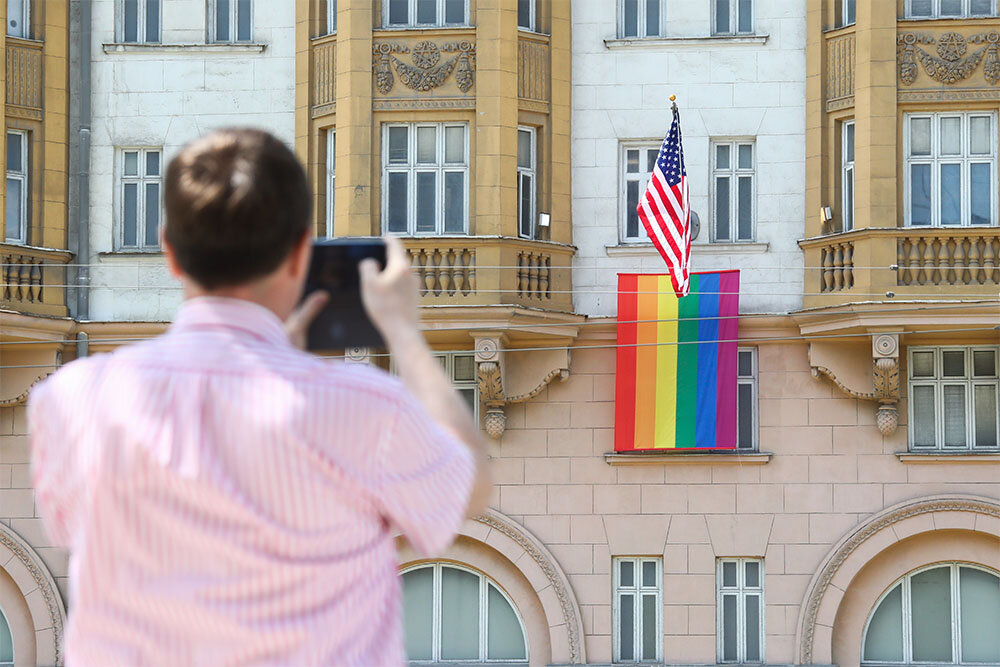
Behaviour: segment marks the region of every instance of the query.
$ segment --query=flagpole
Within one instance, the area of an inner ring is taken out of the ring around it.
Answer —
[[[676,112],[678,108],[676,102],[676,96],[672,94],[668,97],[671,102],[671,110],[675,112]]]

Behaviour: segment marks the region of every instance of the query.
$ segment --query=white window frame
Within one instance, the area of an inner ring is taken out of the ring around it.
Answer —
[[[856,0],[842,0],[841,9],[841,22],[839,27],[844,27],[856,24]],[[854,8],[854,13],[855,15],[853,19],[850,18],[850,14],[849,7],[853,4]]]
[[[132,146],[116,148],[116,159],[115,172],[116,186],[115,191],[116,203],[115,207],[116,229],[115,239],[118,251],[131,252],[160,251],[159,236],[155,245],[145,244],[145,232],[146,184],[158,183],[159,204],[158,233],[164,223],[163,200],[163,177],[165,166],[162,147],[145,146],[141,147]],[[124,207],[125,197],[125,184],[137,183],[136,245],[125,245],[125,211]],[[125,176],[125,155],[129,152],[138,152],[139,176]],[[147,154],[154,152],[159,154],[159,176],[145,176]]]
[[[10,142],[12,137],[16,137],[20,144],[22,171],[12,171],[9,164],[6,165],[6,180],[17,180],[21,182],[20,220],[18,222],[18,231],[17,236],[8,236],[6,231],[8,227],[5,211],[5,239],[7,243],[28,244],[28,220],[29,216],[28,207],[31,170],[28,131],[7,128],[6,133],[6,142]],[[7,146],[5,142],[5,156],[6,154]],[[5,184],[5,192],[8,191]]]
[[[766,664],[765,576],[764,560],[760,558],[726,558],[717,558],[717,662],[721,664]],[[758,596],[759,612],[759,640],[760,660],[750,661],[746,660],[746,621],[745,616],[746,598],[753,595]],[[724,624],[723,597],[735,596],[737,600],[737,660],[723,660],[725,639]],[[745,565],[750,562],[758,563],[760,586],[754,587],[747,586],[745,582]],[[723,567],[725,563],[735,563],[737,571],[737,587],[723,587]]]
[[[337,4],[338,0],[326,0],[326,35],[336,34],[337,30]]]
[[[711,8],[711,34],[721,36],[728,36],[750,35],[754,34],[755,18],[755,0],[751,0],[750,13],[750,29],[747,31],[739,31],[739,25],[740,14],[739,5],[739,0],[724,0],[728,4],[729,18],[729,30],[725,31],[717,31],[717,25],[718,0],[710,0]]]
[[[336,149],[336,132],[335,128],[329,128],[326,132],[326,175],[325,179],[326,195],[326,209],[325,232],[326,238],[333,238],[335,233],[335,187]]]
[[[659,24],[656,34],[649,34],[647,31],[647,7],[646,0],[637,0],[637,18],[636,35],[632,36],[626,36],[625,15],[625,0],[618,0],[618,34],[620,39],[634,39],[657,38],[665,36],[666,20],[667,0],[658,0],[659,6]]]
[[[469,158],[469,127],[467,122],[428,122],[396,123],[382,124],[382,203],[382,227],[385,232],[401,236],[415,237],[420,236],[465,235],[469,234],[469,201],[470,181]],[[431,171],[437,173],[437,205],[434,230],[416,231],[416,173]],[[388,232],[389,192],[389,174],[395,172],[408,172],[407,217],[408,230],[404,232]],[[463,220],[463,229],[459,232],[445,230],[445,174],[449,172],[463,172],[465,186]],[[416,154],[417,128],[430,126],[437,127],[437,154],[439,158],[436,164],[418,164]],[[407,163],[389,163],[389,131],[390,127],[408,127]],[[445,129],[449,127],[459,127],[463,128],[464,154],[462,163],[445,163]]]
[[[520,30],[525,30],[531,32],[535,32],[537,28],[537,11],[536,0],[524,0],[529,3],[529,25],[525,26],[520,24],[520,15],[518,21],[518,26]]]
[[[528,635],[520,611],[505,590],[496,582],[480,571],[452,562],[440,562],[430,563],[424,562],[399,570],[400,577],[409,572],[421,569],[433,569],[433,585],[432,660],[410,660],[410,664],[431,664],[440,663],[525,665],[529,664],[530,657]],[[440,658],[441,646],[441,602],[442,570],[445,566],[472,574],[479,577],[479,660],[444,661]],[[518,622],[525,642],[524,652],[525,660],[488,660],[488,586],[497,590],[511,607]]]
[[[947,665],[985,665],[989,663],[966,663],[961,660],[961,606],[959,569],[963,567],[982,571],[1000,578],[1000,573],[990,568],[969,562],[954,561],[936,563],[911,571],[893,582],[880,596],[869,612],[862,635],[860,664],[866,667],[893,665],[925,664],[940,667]],[[946,566],[950,568],[950,593],[952,648],[953,661],[949,663],[913,663],[912,658],[912,638],[911,627],[912,611],[911,578],[925,571]],[[903,648],[903,662],[880,661],[863,661],[870,624],[883,601],[895,590],[898,585],[902,585],[901,595]]]
[[[460,23],[445,23],[445,0],[436,0],[437,4],[436,15],[439,19],[433,23],[417,23],[417,0],[408,0],[408,20],[406,24],[398,23],[393,24],[389,23],[389,6],[390,0],[382,0],[382,27],[394,29],[421,29],[433,27],[465,27],[470,25],[470,0],[464,0],[464,21]]]
[[[737,366],[737,386],[745,385],[751,387],[751,447],[740,447],[739,419],[737,419],[737,450],[743,452],[757,452],[759,448],[758,404],[759,404],[758,356],[756,347],[739,347],[737,351],[737,364],[739,363],[739,354],[749,354],[751,358],[751,375],[740,375],[738,365]]]
[[[929,16],[924,15],[914,16],[912,8],[913,0],[906,0],[905,5],[905,15],[907,19],[918,19],[931,20],[943,18],[947,19],[952,18],[964,18],[977,17],[996,16],[997,12],[997,0],[992,0],[991,11],[987,14],[975,14],[971,13],[971,9],[972,5],[971,0],[962,0],[963,6],[961,15],[955,15],[941,16],[941,0],[931,0],[932,4],[931,13]]]
[[[116,29],[119,43],[150,44],[161,43],[162,36],[163,5],[165,0],[160,0],[156,3],[159,16],[157,24],[158,31],[154,39],[149,39],[145,29],[149,0],[136,0],[137,10],[136,40],[132,42],[126,42],[125,8],[125,0],[116,0]]]
[[[612,558],[613,582],[613,596],[612,600],[613,612],[612,626],[613,646],[613,662],[637,663],[663,662],[663,564],[662,557],[647,557],[623,556]],[[643,631],[642,600],[644,596],[654,595],[656,599],[656,656],[652,659],[640,659],[634,655],[632,659],[623,660],[621,656],[621,598],[622,594],[633,595],[633,649],[637,655],[641,652]],[[642,564],[652,562],[656,564],[656,586],[642,586]],[[621,562],[633,562],[633,586],[622,586],[620,575],[620,566]]]
[[[842,231],[847,232],[853,230],[855,226],[856,197],[855,186],[856,129],[854,119],[842,121],[841,126],[841,206]],[[851,142],[855,145],[850,145],[850,154],[848,149]],[[850,183],[850,190],[847,189]]]
[[[8,11],[7,16],[6,36],[24,39],[31,39],[31,0],[7,0]],[[9,8],[11,4],[16,4],[19,3],[22,5],[22,13],[24,18],[23,23],[18,34],[12,33],[11,31],[9,15],[10,16]]]
[[[619,160],[619,221],[620,239],[623,244],[632,243],[651,243],[641,220],[637,220],[638,236],[628,236],[628,221],[630,210],[628,199],[628,182],[633,181],[638,182],[638,194],[637,201],[641,202],[646,190],[652,171],[647,171],[648,161],[644,162],[648,150],[653,151],[655,160],[659,153],[663,141],[629,141],[620,143]],[[639,172],[628,172],[628,152],[632,150],[639,150]]]
[[[927,228],[946,228],[971,227],[970,191],[971,164],[989,164],[991,169],[991,222],[985,227],[994,227],[998,225],[997,164],[997,113],[989,111],[969,111],[971,112],[910,113],[904,114],[903,156],[904,222],[906,227]],[[961,225],[941,225],[941,168],[943,164],[961,164]],[[914,225],[912,223],[911,174],[911,165],[930,164],[931,174],[931,225]],[[940,156],[940,122],[942,118],[957,118],[961,118],[961,131],[962,151],[960,155]],[[989,117],[991,125],[989,134],[991,143],[989,155],[972,155],[970,124],[971,117]],[[914,119],[931,119],[931,147],[929,156],[911,156],[912,131],[911,126]],[[981,228],[985,225],[974,225]]]
[[[1000,351],[1000,346],[911,346],[908,350],[908,411],[909,415],[908,439],[910,451],[987,452],[1000,451],[1000,413],[997,420],[997,447],[977,447],[975,443],[975,386],[993,386],[1000,402]],[[964,386],[966,399],[966,447],[944,447],[944,407],[943,386]],[[915,446],[915,428],[913,388],[919,386],[934,386],[934,406],[935,446]],[[966,373],[963,377],[945,377],[943,373],[943,355],[945,351],[962,351],[965,356],[964,360]],[[991,377],[974,375],[973,359],[975,351],[992,351],[996,354],[995,374]],[[914,368],[913,355],[922,352],[934,352],[934,378],[915,378],[913,374]]]
[[[209,0],[210,9],[209,16],[209,30],[212,43],[251,43],[253,39],[255,24],[254,23],[254,0],[250,0],[250,36],[246,39],[238,39],[239,12],[239,0],[229,0],[229,37],[226,39],[221,39],[217,33],[218,0]],[[163,2],[168,0],[160,0]]]
[[[755,138],[714,138],[710,143],[711,183],[710,187],[711,195],[710,241],[714,243],[753,243],[756,239],[757,213],[757,151]],[[717,179],[721,176],[728,176],[730,180],[729,203],[729,239],[718,239],[717,218],[718,194],[717,189]],[[751,182],[750,238],[739,238],[739,179],[749,177]],[[752,164],[750,168],[738,168],[739,146],[751,145]],[[730,168],[719,168],[717,164],[718,153],[717,147],[727,144],[730,148]]]
[[[530,166],[524,167],[520,165],[520,154],[518,158],[517,174],[518,180],[518,235],[522,238],[534,239],[536,235],[537,219],[537,132],[536,128],[524,126],[518,126],[518,151],[520,147],[520,132],[527,132],[530,136],[530,154],[529,158]],[[529,194],[530,208],[528,212],[530,229],[526,235],[522,229],[523,176],[530,177],[530,190]]]

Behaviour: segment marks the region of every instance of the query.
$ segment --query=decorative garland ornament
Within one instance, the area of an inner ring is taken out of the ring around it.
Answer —
[[[404,86],[418,92],[427,92],[444,84],[454,71],[457,86],[464,94],[471,90],[474,80],[476,50],[474,44],[467,41],[447,43],[440,45],[426,39],[411,47],[396,43],[378,43],[373,46],[373,69],[376,89],[383,95],[388,94],[394,88],[396,75]],[[409,53],[412,64],[404,63],[396,54]],[[453,53],[457,54],[442,62],[442,53]],[[392,69],[395,65],[395,76]]]
[[[905,85],[912,85],[916,79],[918,71],[917,62],[922,65],[927,75],[934,80],[947,85],[955,84],[972,76],[981,63],[985,62],[983,71],[984,77],[989,84],[997,85],[1000,81],[1000,32],[992,31],[967,37],[955,32],[945,33],[936,38],[922,33],[901,33],[897,38],[897,61],[900,81]],[[921,48],[920,44],[936,46],[936,56]],[[967,55],[969,43],[985,45]]]

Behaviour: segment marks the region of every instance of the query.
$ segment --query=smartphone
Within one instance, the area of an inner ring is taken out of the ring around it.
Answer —
[[[384,347],[384,340],[369,318],[361,299],[359,265],[362,260],[369,258],[376,259],[381,270],[386,265],[386,248],[383,240],[379,238],[353,237],[341,239],[314,241],[311,262],[302,299],[315,290],[325,290],[329,295],[329,302],[311,324],[307,337],[307,349],[312,350],[330,350],[354,347]]]

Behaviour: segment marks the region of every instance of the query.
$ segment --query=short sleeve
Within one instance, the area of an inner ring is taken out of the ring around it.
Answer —
[[[440,426],[415,401],[403,400],[399,405],[393,427],[388,429],[378,451],[377,496],[382,510],[388,519],[420,554],[427,556],[441,552],[454,538],[465,516],[476,473],[476,465],[470,449]]]
[[[28,408],[28,424],[31,449],[31,467],[36,499],[47,533],[56,546],[71,546],[76,509],[80,505],[78,495],[80,485],[75,453],[61,420],[61,411],[53,392],[53,378],[38,385],[31,391]]]

